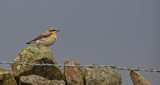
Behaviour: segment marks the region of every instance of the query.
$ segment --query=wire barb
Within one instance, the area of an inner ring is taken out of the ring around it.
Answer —
[[[140,71],[153,72],[155,72],[160,73],[160,69],[158,70],[150,68],[148,69],[143,69],[139,67],[135,68],[124,67],[120,67],[116,65],[68,65],[54,64],[43,64],[45,63],[41,64],[30,63],[16,62],[0,62],[0,64],[12,64],[25,65],[38,66],[53,66],[66,67],[76,67],[87,68],[85,67],[91,68],[104,67],[109,67],[120,70],[125,70],[132,71],[130,70]]]

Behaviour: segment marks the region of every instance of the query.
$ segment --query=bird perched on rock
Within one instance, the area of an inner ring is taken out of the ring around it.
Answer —
[[[57,38],[57,34],[55,33],[59,32],[59,30],[53,27],[51,28],[50,28],[46,31],[40,35],[36,38],[26,43],[26,44],[30,44],[35,43],[38,45],[42,45],[47,47],[50,46],[56,42]]]

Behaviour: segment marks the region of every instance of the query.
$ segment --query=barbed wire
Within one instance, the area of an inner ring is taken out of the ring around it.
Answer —
[[[120,70],[126,70],[131,71],[129,70],[140,71],[152,72],[156,72],[160,73],[160,68],[159,70],[150,68],[148,69],[144,69],[139,67],[135,68],[125,67],[120,67],[116,65],[94,65],[96,64],[90,65],[68,65],[54,64],[43,64],[45,63],[41,64],[30,63],[18,62],[0,62],[0,64],[12,64],[25,65],[38,66],[53,66],[66,67],[80,67],[84,68],[89,67],[89,68],[100,67],[109,67],[114,68]]]

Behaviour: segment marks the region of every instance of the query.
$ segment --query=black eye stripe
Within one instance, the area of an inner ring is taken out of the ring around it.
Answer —
[[[55,30],[49,30],[52,31],[57,31]]]

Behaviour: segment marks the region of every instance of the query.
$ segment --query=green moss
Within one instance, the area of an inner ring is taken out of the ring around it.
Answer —
[[[3,71],[5,72],[0,72],[0,76],[2,74],[7,74],[8,72]]]
[[[29,50],[25,49],[21,52],[21,54],[25,54],[29,52],[27,51]]]
[[[4,74],[5,75],[1,75],[2,79],[0,84],[3,85],[17,85],[17,84],[13,76],[14,75],[6,71],[2,71],[1,73],[0,71],[0,74]]]
[[[46,55],[43,53],[40,54],[42,57]]]
[[[90,77],[90,75],[86,75],[86,79],[89,79]]]
[[[84,75],[83,70],[80,70],[81,74],[82,78],[81,76],[80,82],[83,83],[84,83],[84,79],[83,81]]]
[[[17,70],[20,70],[21,69],[21,65],[18,65],[17,68]]]
[[[13,61],[17,62],[20,62],[20,57],[18,55],[17,58]]]
[[[39,46],[40,48],[37,47],[36,46],[29,46],[25,49],[21,53],[22,56],[23,56],[23,58],[25,58],[25,60],[23,61],[24,63],[32,63],[33,61],[40,60],[42,57],[46,56],[46,53],[48,53],[48,50],[47,50],[48,48],[46,49],[46,47],[45,46]],[[19,55],[16,61],[19,61],[20,62],[19,60],[20,60]],[[43,49],[43,51],[41,49]],[[34,58],[33,58],[34,55]],[[36,55],[36,56],[35,55]],[[34,60],[33,60],[34,59]]]
[[[28,53],[27,56],[26,55],[23,62],[26,63],[30,63],[32,60],[31,59],[33,55],[34,54]]]
[[[29,46],[25,49],[32,49],[33,47],[34,46]]]

